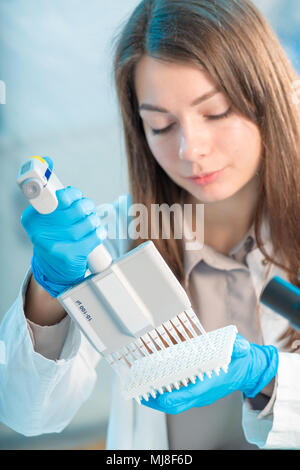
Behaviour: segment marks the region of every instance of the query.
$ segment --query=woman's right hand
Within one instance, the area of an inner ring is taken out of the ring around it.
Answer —
[[[32,270],[36,282],[44,288],[52,297],[56,297],[70,287],[84,278],[87,268],[87,262],[88,256],[102,241],[101,235],[100,218],[96,215],[94,203],[89,199],[85,198],[79,189],[70,186],[56,192],[58,203],[56,210],[49,214],[40,214],[31,205],[22,213],[21,222],[33,245]]]

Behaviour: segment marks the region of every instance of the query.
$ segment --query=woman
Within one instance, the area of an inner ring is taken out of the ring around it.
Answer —
[[[150,204],[201,203],[205,205],[205,244],[204,249],[189,253],[185,251],[183,241],[176,238],[153,240],[167,262],[189,293],[195,311],[208,331],[234,322],[244,337],[236,341],[231,367],[224,378],[194,385],[148,402],[146,407],[122,400],[117,379],[114,385],[107,448],[181,449],[204,448],[248,448],[240,433],[241,421],[240,391],[244,392],[243,409],[243,429],[248,442],[263,448],[300,448],[300,418],[298,409],[300,357],[292,352],[297,333],[289,328],[286,321],[266,308],[259,308],[259,296],[266,283],[275,273],[299,286],[297,275],[300,263],[299,214],[299,125],[298,112],[292,98],[292,86],[297,77],[274,35],[256,8],[247,0],[206,1],[146,0],[139,4],[117,38],[114,66],[117,90],[123,121],[132,195],[126,203],[143,203],[150,210]],[[87,255],[99,242],[94,206],[75,187],[56,192],[60,204],[55,212],[43,219],[30,207],[24,212],[22,222],[34,245],[32,268],[23,284],[20,295],[2,323],[1,335],[9,346],[5,380],[4,394],[6,407],[1,403],[1,419],[24,435],[59,431],[69,423],[77,409],[89,395],[95,380],[94,368],[99,358],[68,318],[55,298],[64,289],[85,276]],[[104,240],[113,255],[117,257],[145,239],[133,242]],[[22,365],[17,375],[12,374],[11,357]],[[119,211],[127,214],[119,199],[116,204]],[[18,396],[23,396],[22,407],[18,403]],[[36,391],[34,399],[30,393],[34,386]]]

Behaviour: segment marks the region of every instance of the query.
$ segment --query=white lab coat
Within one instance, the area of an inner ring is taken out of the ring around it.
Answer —
[[[61,431],[68,425],[79,408],[89,398],[96,380],[95,366],[101,358],[72,321],[59,360],[51,360],[34,351],[23,309],[24,295],[30,273],[29,269],[17,298],[0,325],[0,338],[5,344],[6,361],[0,364],[0,421],[20,433],[29,436]],[[280,352],[277,378],[276,397],[272,413],[268,415],[251,409],[245,400],[243,404],[243,430],[248,441],[264,449],[300,449],[300,354]],[[141,406],[134,401],[126,401],[122,398],[117,378],[113,386],[112,403],[107,436],[107,449],[168,449],[166,414]],[[275,344],[280,350],[282,346],[276,342],[279,335],[287,328],[288,322],[283,318],[266,307],[262,306],[261,313],[261,323],[265,344]],[[263,257],[259,249],[255,249],[246,256],[256,293],[259,299],[266,267],[262,264]],[[125,239],[113,240],[104,242],[114,258],[128,251],[130,241]],[[126,195],[120,197],[115,203],[121,215],[127,214],[127,204],[130,200]],[[277,267],[270,274],[270,278],[276,275],[286,279],[286,275]]]

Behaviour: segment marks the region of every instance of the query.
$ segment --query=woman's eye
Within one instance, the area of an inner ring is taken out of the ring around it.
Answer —
[[[172,126],[172,123],[171,125],[163,129],[151,129],[152,134],[155,135],[162,134],[168,131]]]
[[[208,119],[211,120],[215,120],[224,118],[228,117],[231,113],[232,109],[231,105],[228,110],[225,113],[218,115],[207,116]]]
[[[232,107],[230,107],[225,113],[218,115],[214,115],[206,116],[208,120],[215,120],[227,118],[231,113],[232,109]],[[155,135],[163,134],[167,132],[172,128],[173,124],[171,124],[171,125],[165,128],[161,129],[151,129],[152,134]]]

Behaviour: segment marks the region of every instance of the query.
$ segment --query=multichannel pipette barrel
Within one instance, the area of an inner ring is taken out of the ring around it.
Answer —
[[[88,257],[88,268],[92,274],[76,285],[61,294],[58,299],[67,312],[76,322],[81,330],[99,353],[103,355],[112,366],[118,368],[120,363],[130,367],[134,361],[160,350],[165,349],[183,341],[188,341],[202,334],[206,340],[207,347],[213,350],[213,345],[192,308],[188,296],[152,242],[148,241],[114,261],[103,243],[99,244]],[[18,177],[18,182],[25,195],[36,210],[43,214],[51,213],[57,207],[56,190],[64,188],[62,184],[49,167],[48,162],[42,157],[33,157],[22,165]]]

